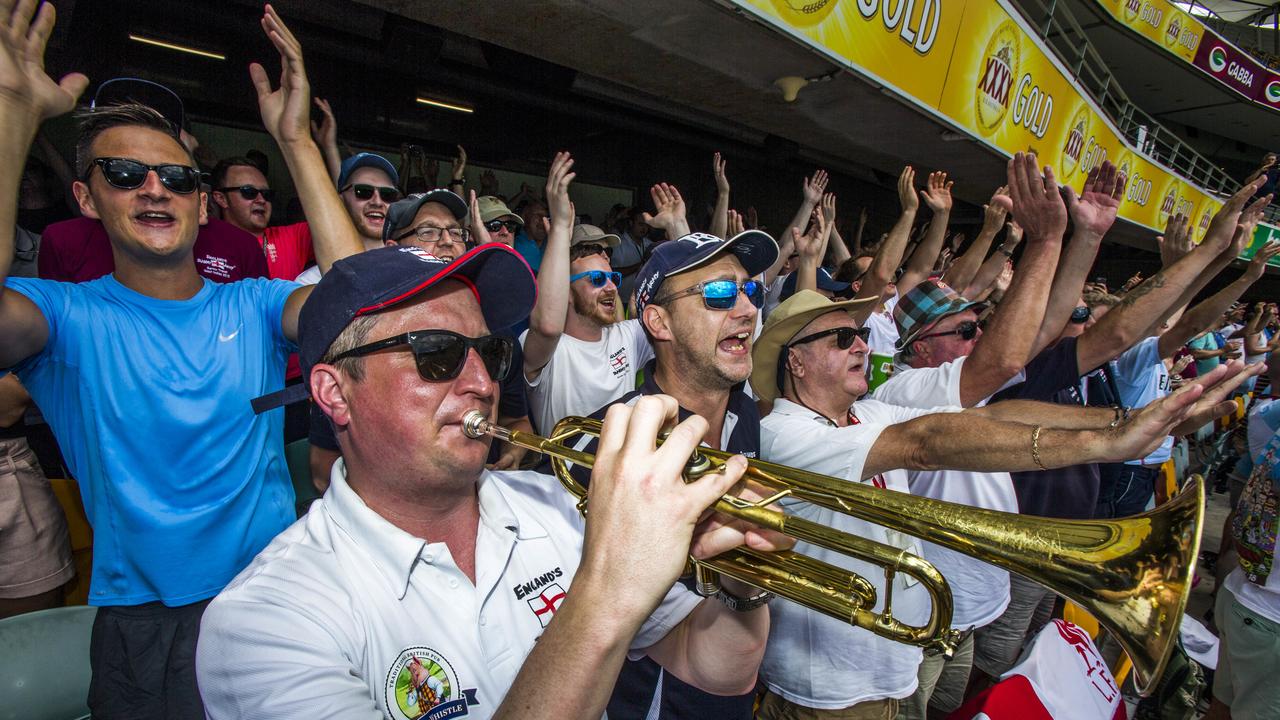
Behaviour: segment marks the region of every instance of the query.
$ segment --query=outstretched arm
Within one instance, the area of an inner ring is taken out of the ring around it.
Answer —
[[[909,290],[927,278],[932,271],[945,239],[952,205],[951,187],[953,183],[947,180],[947,173],[942,170],[930,173],[925,190],[920,193],[923,201],[929,207],[933,214],[923,240],[911,255],[898,283]]]
[[[722,157],[721,153],[717,151],[713,157],[713,169],[717,190],[717,200],[712,214],[710,231],[712,235],[723,238],[729,237],[728,221],[730,202],[730,187],[726,172],[726,162]]]
[[[14,255],[18,186],[29,148],[42,120],[69,112],[88,83],[88,78],[78,73],[69,75],[56,82],[44,71],[44,50],[55,21],[54,5],[42,2],[37,10],[34,1],[15,4],[11,1],[0,4],[0,128],[0,168],[4,169],[0,174],[0,338],[0,368],[7,368],[42,349],[48,339],[48,326],[43,315],[33,303],[18,292],[4,288]]]
[[[574,213],[573,205],[569,198],[568,188],[576,174],[572,170],[574,162],[568,152],[559,152],[553,160],[545,188],[550,219],[548,237],[538,275],[538,296],[530,318],[530,324],[523,348],[525,377],[532,381],[550,361],[564,330],[570,301],[570,243]]]
[[[1012,208],[1012,201],[1009,196],[1008,186],[1003,186],[995,191],[988,204],[983,205],[983,225],[978,235],[963,255],[957,258],[942,279],[953,288],[964,290],[970,285],[989,252],[992,241],[1003,227],[1008,214]]]
[[[1020,371],[1031,358],[1038,330],[1041,326],[1067,223],[1067,210],[1052,170],[1046,165],[1042,180],[1036,155],[1017,153],[1008,163],[1008,184],[1014,212],[1026,229],[1028,245],[1014,274],[1012,282],[962,369],[959,388],[962,405],[969,408],[994,393]]]
[[[901,264],[919,205],[919,199],[914,184],[914,169],[907,165],[900,174],[898,181],[898,194],[902,213],[885,238],[880,244],[856,294],[856,298],[879,298]],[[854,319],[860,326],[876,310],[875,303],[870,304],[854,313]],[[906,286],[901,292],[905,292],[915,286]]]
[[[1214,295],[1188,310],[1176,324],[1160,338],[1159,348],[1162,357],[1171,356],[1177,349],[1208,329],[1245,291],[1263,275],[1268,261],[1280,252],[1280,243],[1269,243],[1259,249],[1241,276]],[[1224,347],[1220,352],[1228,350]]]
[[[792,236],[792,230],[797,229],[803,233],[814,210],[820,202],[828,182],[828,176],[825,170],[817,169],[812,177],[803,179],[803,200],[796,213],[783,230],[778,236],[781,243],[787,242]],[[764,278],[766,283],[771,283],[777,276],[786,260],[790,256],[790,251],[784,244],[777,260],[765,273]]]
[[[314,104],[322,112],[322,120],[318,123],[312,120],[311,125],[313,137],[321,149],[332,182],[336,183],[340,177],[341,155],[337,140],[337,124],[330,105],[327,100],[320,98],[314,98]]]

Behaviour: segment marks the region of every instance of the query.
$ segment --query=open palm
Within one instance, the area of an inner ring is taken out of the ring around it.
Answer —
[[[21,110],[34,117],[37,121],[63,114],[74,108],[77,99],[87,86],[88,78],[80,73],[72,73],[55,82],[44,70],[44,51],[55,21],[55,9],[50,3],[43,3],[33,15],[36,3],[28,1],[19,3],[14,7],[7,1],[0,8],[0,75],[0,102],[9,107]]]

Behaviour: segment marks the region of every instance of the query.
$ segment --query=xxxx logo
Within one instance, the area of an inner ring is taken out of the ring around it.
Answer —
[[[983,56],[980,78],[976,89],[975,106],[978,125],[985,134],[990,134],[996,130],[1009,110],[1014,78],[1018,71],[1020,51],[1016,29],[1011,21],[1005,21],[994,32],[987,45]]]

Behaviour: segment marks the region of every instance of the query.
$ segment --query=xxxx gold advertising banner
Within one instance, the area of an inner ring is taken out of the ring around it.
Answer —
[[[1006,155],[1032,149],[1059,174],[1059,181],[1079,189],[1090,169],[1109,158],[1129,179],[1120,211],[1124,219],[1160,231],[1171,213],[1181,212],[1193,218],[1197,239],[1221,203],[1126,144],[1089,98],[1033,36],[1018,13],[998,0],[839,0],[733,0],[738,5],[848,67],[900,91],[908,99]]]
[[[1189,63],[1193,63],[1205,31],[1204,27],[1197,19],[1166,0],[1097,0],[1098,4],[1117,21]]]

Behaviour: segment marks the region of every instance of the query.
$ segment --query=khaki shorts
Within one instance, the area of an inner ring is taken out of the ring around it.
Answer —
[[[63,511],[25,438],[0,439],[0,598],[9,599],[33,596],[55,589],[71,580],[75,574],[66,520]]]
[[[1219,590],[1215,608],[1215,619],[1220,635],[1218,666],[1214,675],[1213,696],[1230,707],[1232,720],[1267,720],[1280,717],[1280,686],[1275,681],[1277,660],[1280,656],[1280,625],[1250,610],[1238,602],[1232,593],[1224,587]]]

